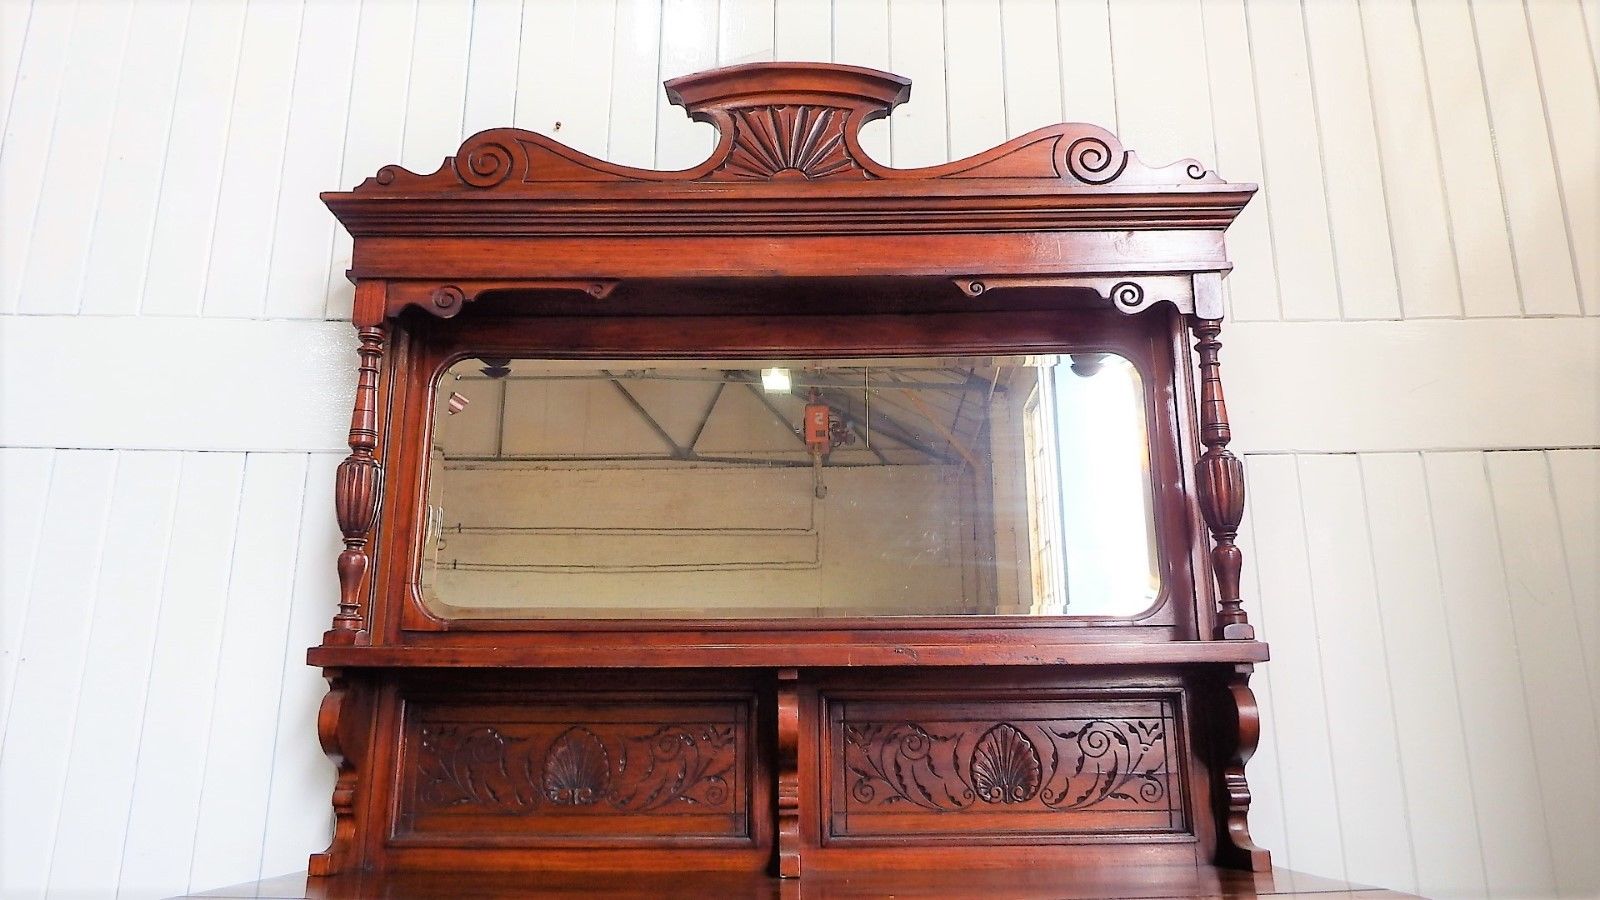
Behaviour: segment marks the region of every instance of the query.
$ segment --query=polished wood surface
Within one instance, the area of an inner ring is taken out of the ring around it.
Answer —
[[[1099,127],[1067,124],[1038,130],[967,159],[925,169],[893,170],[863,153],[858,129],[908,99],[909,82],[891,74],[825,63],[741,65],[669,81],[668,98],[717,129],[718,143],[704,163],[674,173],[639,170],[594,159],[534,133],[501,128],[472,136],[431,175],[387,166],[355,189],[322,197],[354,238],[357,395],[337,491],[340,604],[331,629],[308,657],[330,680],[317,734],[339,771],[332,845],[310,860],[311,896],[460,896],[469,871],[476,895],[591,894],[606,886],[642,895],[861,896],[1179,896],[1276,891],[1268,853],[1250,841],[1245,767],[1260,728],[1247,678],[1269,651],[1253,637],[1238,590],[1241,484],[1220,387],[1221,279],[1229,269],[1222,233],[1254,192],[1190,160],[1150,168]],[[490,357],[573,359],[830,359],[886,356],[1051,354],[1110,351],[1132,361],[1144,386],[1153,538],[1160,590],[1152,607],[1132,617],[922,616],[812,620],[531,619],[476,609],[448,617],[429,609],[420,592],[437,378],[459,359]],[[1220,874],[1214,863],[1264,874]]]
[[[635,897],[640,898],[692,898],[717,897],[783,900],[790,898],[880,898],[886,896],[994,900],[1102,900],[1106,898],[1320,898],[1324,900],[1403,898],[1411,895],[1276,868],[1266,872],[1243,872],[1205,867],[1147,867],[1075,870],[1069,873],[1037,870],[988,873],[862,872],[818,876],[788,883],[766,876],[703,873],[543,875],[537,876],[473,873],[437,873],[309,879],[302,872],[185,896],[229,900],[430,900],[437,898]]]

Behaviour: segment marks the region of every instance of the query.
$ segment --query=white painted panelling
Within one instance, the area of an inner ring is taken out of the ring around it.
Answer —
[[[59,453],[51,483],[51,495],[38,540],[38,556],[22,599],[25,609],[14,680],[6,686],[12,704],[0,750],[0,850],[0,889],[7,897],[43,896],[48,880],[50,857],[62,811],[70,754],[62,751],[73,746],[82,676],[90,642],[101,555],[110,522],[126,525],[119,513],[131,499],[114,493],[118,454],[81,452]]]
[[[1239,444],[1251,451],[1284,450],[1329,451],[1600,446],[1600,403],[1595,400],[1600,378],[1600,319],[1434,320],[1324,324],[1278,322],[1241,324],[1223,328],[1225,381]]]
[[[249,321],[203,318],[177,320],[148,317],[15,317],[0,323],[0,445],[86,448],[336,450],[344,447],[353,395],[354,336],[350,326],[332,322]]]
[[[1350,323],[1246,322],[1225,327],[1223,359],[1239,445],[1253,452],[1600,446],[1600,405],[1591,401],[1600,378],[1600,319],[1450,320]],[[8,446],[260,450],[338,450],[345,445],[353,383],[348,377],[355,341],[348,325],[331,322],[199,318],[13,317],[0,324],[0,442]],[[87,364],[62,365],[61,347],[71,347]],[[1284,415],[1302,406],[1322,413],[1316,417]],[[51,414],[70,407],[72,417]]]
[[[466,133],[516,123],[628,165],[679,167],[704,159],[712,132],[663,100],[660,80],[711,66],[761,59],[826,59],[885,68],[913,78],[912,101],[863,137],[870,153],[904,167],[937,164],[1059,119],[1107,125],[1151,163],[1190,156],[1265,191],[1232,228],[1224,370],[1251,489],[1245,530],[1247,604],[1276,657],[1255,678],[1267,726],[1252,771],[1254,831],[1280,864],[1442,896],[1596,895],[1600,876],[1586,842],[1600,826],[1600,303],[1599,4],[1572,0],[1417,2],[1253,0],[366,0],[0,0],[0,312],[28,313],[0,323],[0,445],[0,540],[0,893],[162,896],[296,869],[326,842],[332,773],[313,736],[321,679],[301,661],[334,610],[332,481],[347,429],[353,355],[347,316],[349,243],[314,194],[355,185],[387,163],[432,172]]]
[[[1470,9],[1465,2],[1419,2],[1412,5],[1419,29],[1449,211],[1466,316],[1520,315],[1522,309],[1510,246],[1507,215],[1502,200],[1496,153],[1504,154],[1507,148],[1497,145],[1492,136]],[[1534,140],[1536,135],[1520,135],[1523,140]]]

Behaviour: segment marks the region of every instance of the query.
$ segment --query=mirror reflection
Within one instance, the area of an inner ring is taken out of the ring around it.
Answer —
[[[634,618],[746,618],[937,615],[1133,616],[1151,607],[1159,589],[1144,394],[1138,370],[1124,357],[1097,352],[1041,356],[827,360],[578,360],[468,359],[453,365],[437,385],[423,569],[423,593],[437,613],[449,617]]]

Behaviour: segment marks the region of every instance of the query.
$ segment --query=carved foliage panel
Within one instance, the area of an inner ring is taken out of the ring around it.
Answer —
[[[490,835],[519,839],[582,838],[625,841],[675,837],[724,838],[741,844],[750,838],[752,704],[748,702],[659,703],[597,698],[580,704],[530,695],[492,703],[411,703],[408,708],[396,837],[473,838]]]
[[[979,703],[897,702],[835,700],[829,703],[828,838],[985,833],[993,837],[1136,832],[1181,833],[1187,830],[1186,801],[1176,697],[1154,697],[1147,699],[996,701]]]

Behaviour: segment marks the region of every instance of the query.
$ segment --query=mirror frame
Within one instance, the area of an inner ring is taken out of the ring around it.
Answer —
[[[401,399],[392,409],[395,439],[388,444],[389,501],[376,551],[381,588],[402,584],[406,598],[399,623],[374,622],[375,627],[411,631],[567,633],[585,631],[681,632],[804,631],[884,632],[932,629],[1072,629],[1087,640],[1141,639],[1192,640],[1208,627],[1199,613],[1211,605],[1195,572],[1204,572],[1203,525],[1190,498],[1193,442],[1190,388],[1173,364],[1189,357],[1181,316],[1157,311],[1134,317],[1077,303],[1063,291],[1052,309],[1005,309],[1003,303],[963,313],[670,316],[475,315],[473,309],[446,325],[427,316],[406,316],[396,331],[407,364],[395,367]],[[1136,614],[1120,616],[940,615],[747,618],[533,618],[489,615],[447,616],[428,603],[421,590],[426,524],[425,504],[437,385],[453,363],[483,355],[535,359],[636,358],[753,358],[791,356],[817,359],[930,355],[1014,355],[1108,351],[1128,358],[1141,374],[1150,445],[1150,487],[1161,588],[1151,605]]]

